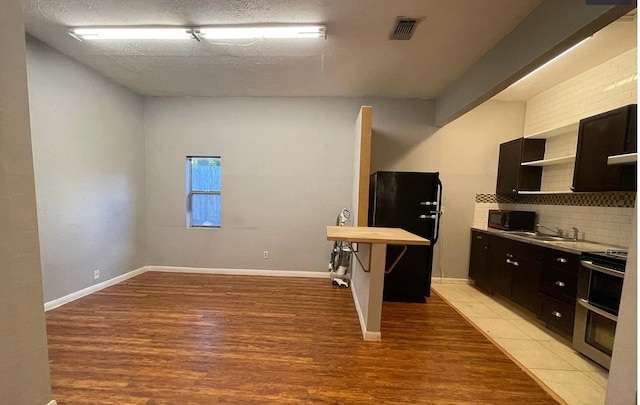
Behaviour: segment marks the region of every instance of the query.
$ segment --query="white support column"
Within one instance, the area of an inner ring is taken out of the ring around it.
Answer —
[[[369,284],[369,296],[366,327],[365,340],[374,341],[381,341],[381,333],[380,329],[381,321],[382,303],[384,279],[386,260],[386,256],[387,244],[376,243],[371,245],[370,275]]]

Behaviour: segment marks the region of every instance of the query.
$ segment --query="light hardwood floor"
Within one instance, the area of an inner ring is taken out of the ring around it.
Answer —
[[[471,404],[557,404],[554,400],[522,370],[439,297],[434,294],[427,304],[384,303],[382,322],[382,342],[363,342],[350,291],[333,288],[326,279],[281,278],[160,273],[149,272],[46,313],[53,397],[60,404]]]

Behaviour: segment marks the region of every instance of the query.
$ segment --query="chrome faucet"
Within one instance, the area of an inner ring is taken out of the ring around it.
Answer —
[[[555,227],[555,230],[549,228],[542,225],[538,223],[537,225],[536,223],[536,231],[539,232],[539,228],[543,228],[549,231],[554,232],[559,237],[563,237],[563,231],[561,228]]]
[[[578,240],[579,232],[578,228],[576,227],[572,227],[573,233],[573,240],[576,241]]]

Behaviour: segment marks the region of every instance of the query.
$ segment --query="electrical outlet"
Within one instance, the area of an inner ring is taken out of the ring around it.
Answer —
[[[264,259],[268,259],[269,257],[269,253],[266,249],[263,253],[263,257]]]
[[[100,278],[100,270],[94,270],[94,280],[96,280]]]

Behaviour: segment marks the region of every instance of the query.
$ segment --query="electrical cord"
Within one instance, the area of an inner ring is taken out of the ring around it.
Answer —
[[[443,220],[445,216],[444,214],[444,210],[441,211],[443,211],[440,218],[440,224],[439,231],[440,233],[439,238],[439,242],[440,246],[438,252],[438,261],[437,261],[440,272],[441,280],[444,279],[444,270],[442,264],[442,258],[445,246],[445,239],[443,230],[444,230],[443,224]],[[444,206],[444,201],[443,204]]]

